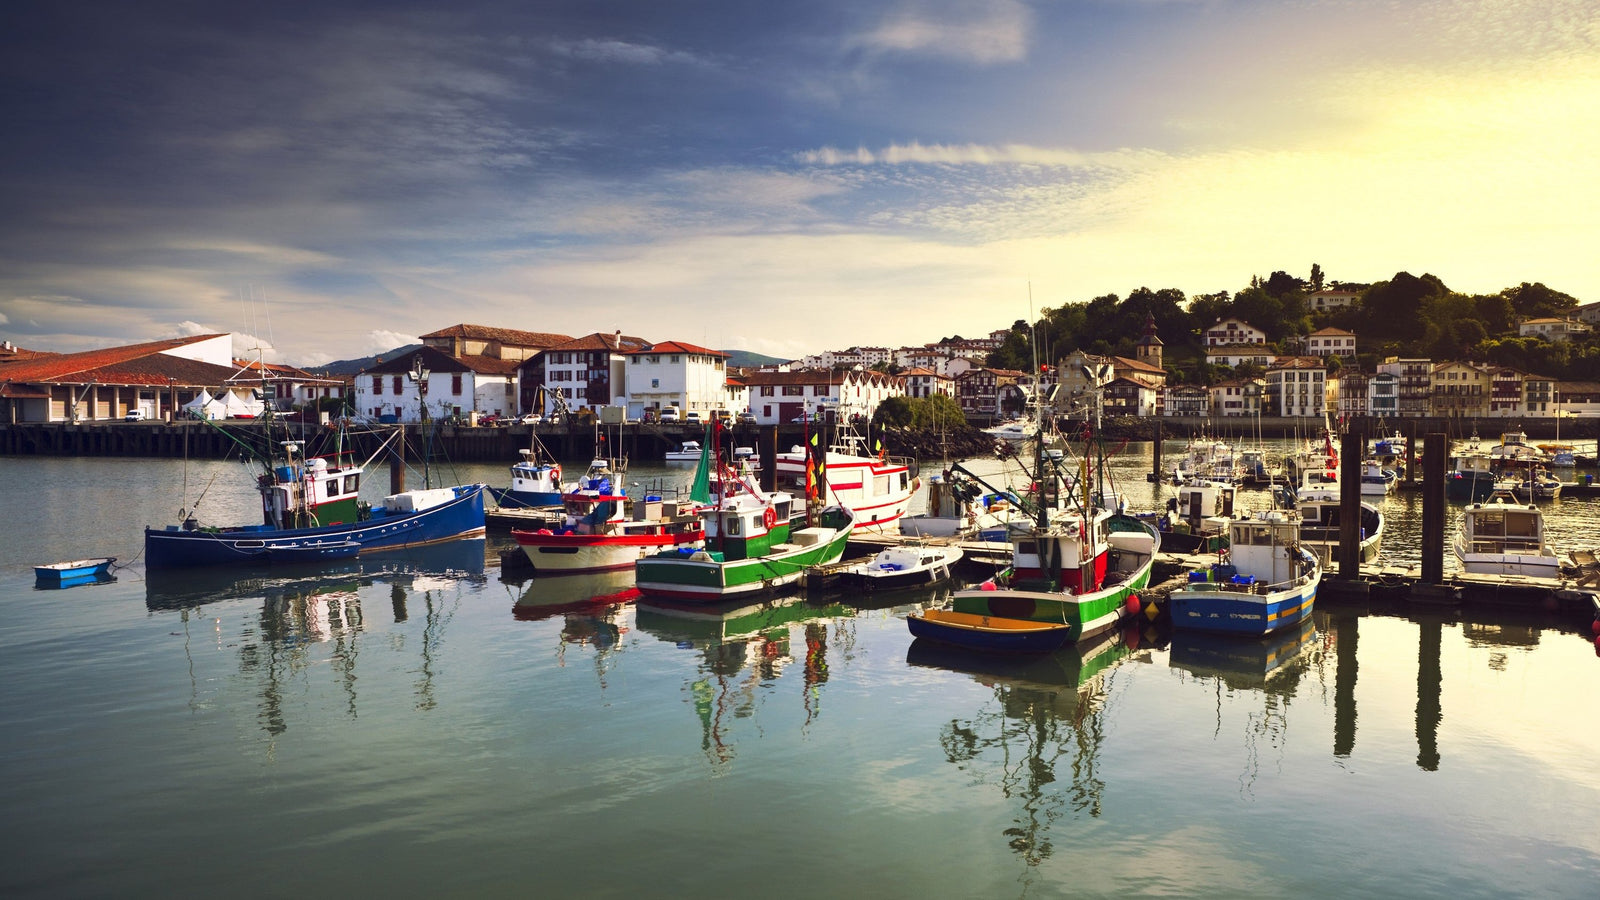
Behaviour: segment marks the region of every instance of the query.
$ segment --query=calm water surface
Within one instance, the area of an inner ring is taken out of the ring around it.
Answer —
[[[360,561],[330,571],[190,573],[149,581],[136,560],[114,583],[54,592],[33,589],[32,564],[90,555],[138,556],[142,526],[168,522],[203,490],[202,518],[226,523],[255,515],[248,470],[236,463],[0,458],[0,494],[10,524],[0,548],[1,891],[5,896],[360,895],[1083,896],[1149,893],[1224,896],[1591,896],[1600,870],[1600,665],[1583,624],[1427,613],[1384,618],[1321,603],[1314,626],[1271,643],[1153,642],[1137,632],[1043,660],[998,662],[914,647],[901,619],[935,593],[873,600],[829,593],[692,618],[641,605],[581,602],[627,588],[627,578],[506,581],[492,562],[503,537]],[[1596,502],[1564,499],[1550,508],[1562,549],[1600,543]],[[1420,509],[1410,496],[1386,500],[1392,530],[1384,561],[1414,562]],[[1164,504],[1163,489],[1143,482],[1150,446],[1132,444],[1113,465],[1135,507]],[[504,484],[504,466],[469,466],[457,477]],[[687,471],[635,466],[635,476],[686,480]],[[387,475],[377,468],[365,493],[381,496]]]

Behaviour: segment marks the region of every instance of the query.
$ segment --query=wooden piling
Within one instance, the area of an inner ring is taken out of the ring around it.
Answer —
[[[1362,431],[1346,432],[1342,440],[1340,482],[1340,534],[1339,575],[1342,580],[1351,581],[1359,578],[1361,530],[1361,470],[1366,440]]]
[[[389,494],[398,494],[406,491],[405,460],[405,435],[403,431],[391,445],[388,461],[390,478]]]
[[[1426,436],[1423,465],[1423,513],[1421,546],[1422,556],[1421,565],[1422,583],[1436,585],[1442,584],[1445,520],[1445,479],[1448,450],[1447,435],[1434,431]]]

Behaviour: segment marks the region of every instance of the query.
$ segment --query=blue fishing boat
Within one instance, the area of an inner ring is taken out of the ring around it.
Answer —
[[[1273,510],[1231,520],[1229,560],[1189,573],[1189,583],[1170,594],[1173,628],[1262,636],[1296,624],[1310,616],[1322,570],[1316,555],[1301,546],[1299,516],[1293,511]]]
[[[87,583],[103,578],[109,577],[110,566],[117,560],[114,556],[113,557],[89,558],[57,563],[35,567],[36,582],[45,585],[64,585],[68,583]]]
[[[348,557],[352,552],[346,544],[356,543],[355,553],[418,546],[484,535],[485,531],[484,500],[486,485],[474,484],[406,491],[387,496],[376,506],[358,500],[363,467],[338,450],[329,457],[301,458],[299,441],[284,441],[279,465],[269,464],[256,482],[262,500],[263,520],[257,524],[234,526],[208,526],[191,513],[180,524],[145,529],[144,557],[147,569],[271,562],[275,560]]]

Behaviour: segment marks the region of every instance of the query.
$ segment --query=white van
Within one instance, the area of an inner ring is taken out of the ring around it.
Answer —
[[[660,422],[666,423],[669,422],[680,422],[680,416],[678,407],[674,406],[669,406],[660,410]]]

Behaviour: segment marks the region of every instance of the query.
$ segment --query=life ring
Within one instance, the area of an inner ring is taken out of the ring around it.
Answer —
[[[549,470],[551,481],[553,485],[560,486],[561,470],[559,465],[552,465]]]
[[[765,528],[770,532],[775,526],[777,521],[777,517],[774,509],[770,505],[763,510],[763,523]]]

